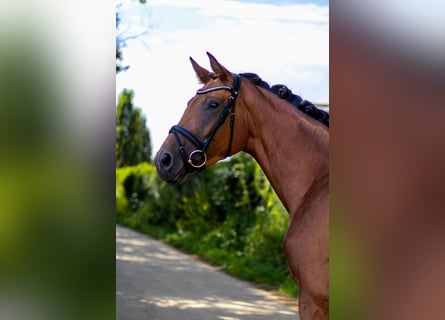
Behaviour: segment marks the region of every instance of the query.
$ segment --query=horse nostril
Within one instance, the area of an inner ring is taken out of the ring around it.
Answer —
[[[168,167],[170,166],[172,162],[172,158],[170,154],[166,152],[161,155],[160,162],[164,167]]]

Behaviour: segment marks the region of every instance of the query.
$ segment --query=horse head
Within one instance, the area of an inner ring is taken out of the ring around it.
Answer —
[[[200,83],[204,85],[188,102],[186,109],[178,124],[171,128],[168,136],[154,158],[159,176],[165,180],[174,183],[181,183],[187,174],[199,171],[234,153],[233,142],[233,137],[236,99],[240,85],[239,75],[231,73],[214,58],[211,54],[207,52],[210,62],[212,72],[202,67],[190,57],[190,61]]]

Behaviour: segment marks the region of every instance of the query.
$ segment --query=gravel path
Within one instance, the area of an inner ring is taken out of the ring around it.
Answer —
[[[298,320],[296,303],[276,294],[261,290],[246,282],[234,278],[221,271],[156,240],[142,234],[120,226],[116,226],[116,319],[125,320],[257,320]]]

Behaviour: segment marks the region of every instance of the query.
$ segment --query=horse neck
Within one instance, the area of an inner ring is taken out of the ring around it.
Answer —
[[[277,194],[291,216],[303,205],[303,200],[308,197],[308,193],[319,188],[319,185],[328,185],[328,142],[329,138],[328,131],[322,124],[312,119],[270,92],[253,86],[249,86],[249,93],[242,99],[245,110],[243,117],[248,129],[246,143],[243,149],[254,157],[260,165]]]

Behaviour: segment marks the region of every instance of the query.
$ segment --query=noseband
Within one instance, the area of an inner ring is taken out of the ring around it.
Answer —
[[[194,135],[186,129],[178,125],[173,126],[168,133],[173,133],[177,141],[180,153],[187,171],[189,171],[189,166],[198,169],[204,169],[207,159],[206,151],[211,141],[218,130],[223,124],[230,112],[230,138],[228,148],[226,153],[226,157],[230,155],[231,151],[233,136],[233,132],[235,113],[235,102],[240,86],[240,76],[237,74],[232,74],[234,80],[233,82],[233,86],[219,86],[196,91],[198,95],[220,90],[227,90],[231,92],[231,94],[220,115],[212,131],[207,138],[201,141]],[[179,134],[180,134],[192,143],[197,148],[187,156],[186,152],[182,144]],[[193,158],[198,156],[200,160],[193,160]]]

